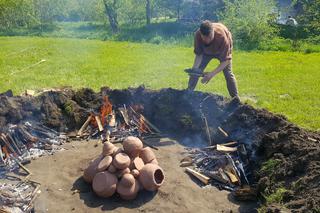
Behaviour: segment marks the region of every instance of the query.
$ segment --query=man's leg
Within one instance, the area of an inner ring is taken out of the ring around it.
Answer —
[[[238,91],[237,82],[235,76],[232,71],[232,61],[230,61],[230,64],[223,70],[227,85],[228,90],[231,97],[238,97]]]
[[[199,66],[200,67],[196,67],[194,68],[199,68],[201,71],[202,74],[204,70],[208,64],[212,59],[213,58],[207,55],[203,55],[202,58],[201,62]],[[193,91],[195,88],[198,82],[199,78],[200,77],[192,76],[192,74],[189,78],[188,89],[189,90]]]

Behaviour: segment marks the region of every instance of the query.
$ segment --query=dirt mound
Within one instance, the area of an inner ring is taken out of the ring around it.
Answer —
[[[27,120],[33,120],[40,121],[45,125],[60,131],[75,131],[84,123],[91,111],[99,111],[103,95],[108,95],[114,106],[133,105],[140,105],[144,115],[164,132],[180,137],[191,137],[194,146],[206,140],[206,134],[203,122],[203,114],[207,118],[213,143],[222,143],[227,141],[234,140],[246,146],[250,159],[250,164],[253,172],[250,179],[258,183],[258,187],[261,193],[267,196],[276,194],[282,189],[279,200],[267,200],[268,205],[274,202],[283,202],[288,209],[304,212],[312,210],[319,210],[320,202],[319,184],[320,178],[320,134],[302,129],[289,122],[282,115],[276,115],[265,110],[259,110],[247,105],[228,100],[220,96],[207,93],[182,91],[171,89],[165,89],[158,91],[148,90],[142,87],[132,89],[112,90],[106,87],[97,93],[89,89],[83,89],[76,91],[69,89],[45,92],[35,97],[13,96],[10,92],[0,95],[0,127],[4,127],[10,123],[14,124]],[[221,127],[229,134],[228,138],[222,137],[217,127]],[[193,138],[202,138],[199,141]]]

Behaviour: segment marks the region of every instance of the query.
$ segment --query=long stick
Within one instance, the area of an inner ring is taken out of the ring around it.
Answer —
[[[89,116],[78,132],[77,135],[82,136],[84,130],[86,129],[90,122],[92,118],[92,115],[89,115]]]
[[[0,137],[2,140],[6,145],[12,153],[17,155],[17,154],[9,142],[6,138],[4,134],[2,133]]]
[[[189,168],[186,168],[186,172],[190,173],[191,174],[198,179],[203,183],[207,185],[209,182],[210,178],[196,171]]]
[[[211,138],[210,131],[206,117],[203,117],[206,129],[207,137],[208,137],[209,145],[212,145],[212,142]]]
[[[14,157],[12,157],[13,159],[19,166],[21,168],[29,174],[27,175],[33,174],[29,171],[31,170],[29,170],[25,167]]]

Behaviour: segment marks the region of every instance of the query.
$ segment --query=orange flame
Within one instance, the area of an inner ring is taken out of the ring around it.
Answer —
[[[106,121],[106,117],[110,114],[112,113],[112,105],[110,101],[109,100],[108,96],[104,96],[103,99],[103,104],[100,110],[101,114],[100,117],[101,115],[101,122],[103,126],[105,125]]]

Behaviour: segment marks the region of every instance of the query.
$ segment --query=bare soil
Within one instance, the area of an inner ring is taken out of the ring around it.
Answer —
[[[84,182],[82,178],[83,169],[87,166],[87,163],[101,152],[102,144],[95,148],[96,141],[73,142],[64,146],[68,149],[51,156],[43,157],[32,162],[28,167],[33,173],[31,179],[41,183],[41,194],[35,204],[35,212],[97,212],[113,210],[115,212],[218,212],[255,212],[256,203],[241,203],[233,200],[229,192],[225,191],[220,191],[212,186],[208,186],[202,189],[202,185],[185,173],[183,168],[179,167],[179,163],[183,155],[184,147],[172,139],[167,138],[163,138],[159,141],[148,141],[151,143],[158,146],[159,150],[155,152],[161,167],[164,169],[166,177],[164,185],[156,192],[141,191],[136,200],[130,201],[124,201],[115,195],[108,199],[99,198],[93,192],[90,185]]]

